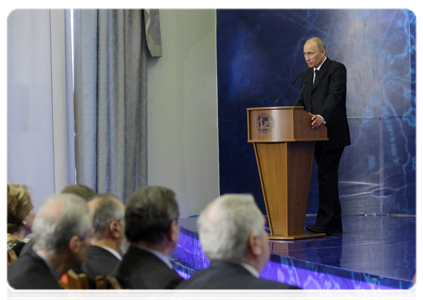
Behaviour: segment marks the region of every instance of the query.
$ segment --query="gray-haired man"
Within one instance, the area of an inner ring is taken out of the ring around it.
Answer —
[[[178,289],[290,289],[295,287],[277,282],[259,278],[259,274],[269,259],[269,244],[267,234],[264,229],[265,221],[263,216],[255,204],[253,196],[244,194],[226,194],[210,203],[200,215],[198,221],[199,236],[203,251],[211,261],[208,269],[198,271],[188,280],[179,284]]]
[[[90,282],[90,286],[94,286],[95,278],[99,275],[106,277],[112,273],[120,262],[128,246],[126,240],[124,232],[124,223],[125,205],[112,194],[104,193],[106,194],[99,194],[89,200],[88,204],[93,226],[93,235],[86,259],[83,265],[82,270],[87,276]]]
[[[18,289],[60,289],[59,281],[61,276],[71,268],[80,267],[85,259],[92,231],[88,208],[85,200],[77,195],[69,194],[59,194],[48,197],[38,211],[32,227],[35,241],[34,250],[22,255],[19,259],[8,265],[8,281],[11,287]]]

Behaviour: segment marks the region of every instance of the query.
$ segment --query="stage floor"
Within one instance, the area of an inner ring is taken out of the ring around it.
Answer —
[[[343,217],[343,233],[324,237],[287,241],[270,241],[271,258],[261,273],[261,277],[299,286],[304,289],[407,289],[412,287],[413,278],[416,272],[416,216],[378,216],[348,215]],[[178,247],[172,257],[175,268],[183,277],[188,278],[197,270],[209,267],[209,262],[202,251],[198,238],[196,223],[197,217],[180,219],[181,232]],[[305,225],[314,224],[315,216],[307,216]]]

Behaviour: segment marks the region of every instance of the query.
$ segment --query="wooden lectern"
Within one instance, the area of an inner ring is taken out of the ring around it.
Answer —
[[[248,132],[248,142],[254,143],[254,147],[270,229],[269,239],[285,239],[290,240],[324,236],[326,233],[304,233],[305,220],[314,155],[315,141],[328,140],[326,126],[321,126],[316,129],[311,129],[311,116],[300,106],[291,106],[287,107],[271,107],[247,108]]]

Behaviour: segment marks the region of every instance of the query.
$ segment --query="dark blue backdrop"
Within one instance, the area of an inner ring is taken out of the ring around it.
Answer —
[[[253,146],[247,142],[247,131],[246,108],[270,106],[297,75],[307,68],[302,52],[304,43],[309,37],[318,36],[326,42],[328,58],[344,63],[347,68],[347,111],[353,144],[345,149],[340,167],[340,193],[343,213],[416,214],[416,129],[415,58],[416,44],[415,37],[416,19],[414,14],[407,10],[217,10],[218,105],[220,164],[220,181],[221,193],[252,193],[264,214],[265,210]],[[314,166],[307,213],[317,213],[318,191],[316,171]],[[300,89],[299,79],[278,102],[279,106],[290,106],[294,104]]]

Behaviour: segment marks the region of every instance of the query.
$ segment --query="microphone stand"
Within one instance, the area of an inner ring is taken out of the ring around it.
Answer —
[[[297,75],[297,76],[292,82],[279,97],[272,105],[273,107],[275,103],[276,104],[279,100],[292,85],[296,82],[300,75]]]
[[[294,105],[295,106],[296,106],[299,99],[305,86],[310,75],[309,74],[306,78],[304,83],[301,89],[297,99]]]

